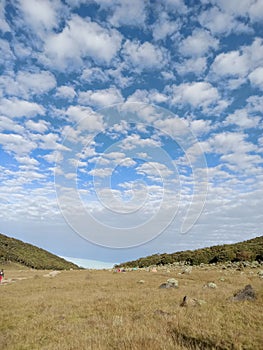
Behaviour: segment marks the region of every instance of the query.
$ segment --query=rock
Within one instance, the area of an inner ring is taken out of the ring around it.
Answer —
[[[189,266],[185,268],[182,272],[182,274],[190,274],[192,271],[192,266]]]
[[[172,278],[171,278],[166,281],[168,282],[163,283],[158,287],[161,289],[174,288],[178,288],[179,284],[178,286],[178,281],[176,279]]]
[[[178,286],[178,280],[177,280],[173,278],[169,278],[167,281],[167,283],[172,285],[173,287],[177,288]]]
[[[154,312],[155,315],[165,316],[164,317],[168,316],[172,316],[172,314],[168,312],[164,311],[160,309],[156,310]]]
[[[263,279],[263,270],[259,270],[261,271],[258,271],[257,275],[261,278]]]
[[[205,286],[204,284],[204,288],[216,289],[217,287],[217,285],[213,282],[208,282]]]
[[[54,277],[62,272],[58,271],[52,271],[47,274],[43,275],[45,277]]]
[[[136,283],[143,284],[146,282],[144,280],[140,280]]]
[[[238,292],[234,294],[234,296],[229,299],[232,301],[239,301],[250,300],[254,300],[256,299],[256,295],[254,290],[251,285],[246,285],[244,289],[239,291]]]
[[[196,306],[200,306],[206,303],[205,301],[200,299],[201,300],[194,298],[190,298],[186,296],[183,299],[182,303],[180,305],[181,307]]]

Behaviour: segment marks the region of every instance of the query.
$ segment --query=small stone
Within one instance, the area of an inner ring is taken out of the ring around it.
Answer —
[[[259,270],[261,271],[258,271],[257,275],[261,278],[263,279],[263,270]]]
[[[204,284],[204,288],[216,289],[217,287],[217,285],[213,282],[208,282],[205,286]]]
[[[140,280],[136,283],[143,284],[146,282],[144,280]]]

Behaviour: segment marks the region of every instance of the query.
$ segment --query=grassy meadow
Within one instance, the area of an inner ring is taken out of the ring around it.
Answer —
[[[183,269],[179,267],[169,273],[164,271],[150,272],[141,270],[117,273],[110,271],[81,270],[63,271],[53,277],[43,277],[51,272],[24,268],[20,269],[13,265],[5,268],[5,280],[11,282],[0,285],[0,349],[5,350],[43,349],[50,350],[81,350],[92,349],[96,350],[113,349],[119,350],[126,349],[136,350],[143,349],[159,350],[180,349],[263,349],[263,334],[262,330],[263,320],[263,281],[257,274],[258,269],[246,268],[242,271],[231,269],[223,270],[219,267],[194,267],[191,274],[178,274]],[[231,302],[227,299],[247,284],[251,284],[257,295],[256,301]],[[200,306],[181,307],[180,303],[185,295],[190,297],[204,300],[206,303]],[[179,288],[159,289],[159,285],[169,278],[176,278],[179,282]],[[217,289],[203,288],[204,284],[211,281],[217,284]],[[144,279],[144,283],[137,282]]]

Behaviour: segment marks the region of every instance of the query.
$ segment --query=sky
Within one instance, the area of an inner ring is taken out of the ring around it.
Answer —
[[[263,116],[263,2],[259,0],[155,0],[1,0],[0,7],[0,232],[36,245],[59,255],[84,263],[85,259],[109,264],[117,263],[157,253],[172,252],[240,241],[262,235],[263,208]]]

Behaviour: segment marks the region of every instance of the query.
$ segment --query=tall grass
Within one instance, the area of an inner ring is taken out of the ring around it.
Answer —
[[[18,279],[14,282],[0,286],[0,348],[8,350],[37,349],[80,350],[129,349],[133,350],[146,349],[160,350],[179,349],[262,349],[263,340],[262,333],[263,316],[262,311],[263,292],[262,287],[263,282],[256,274],[257,270],[246,269],[242,272],[230,270],[223,271],[218,268],[203,270],[194,267],[191,275],[178,275],[180,268],[170,273],[162,272],[153,273],[139,270],[125,273],[114,273],[110,271],[63,271],[54,278],[42,277],[47,271],[21,270],[7,270],[5,278]],[[247,284],[251,284],[257,293],[256,301],[234,303],[227,299]],[[179,306],[184,295],[204,300],[207,302],[201,306],[184,308]],[[159,285],[174,276],[179,282],[179,289],[158,289]],[[202,288],[209,281],[213,281],[218,285],[217,289]],[[145,284],[136,283],[143,279]],[[23,277],[28,279],[18,280]]]

